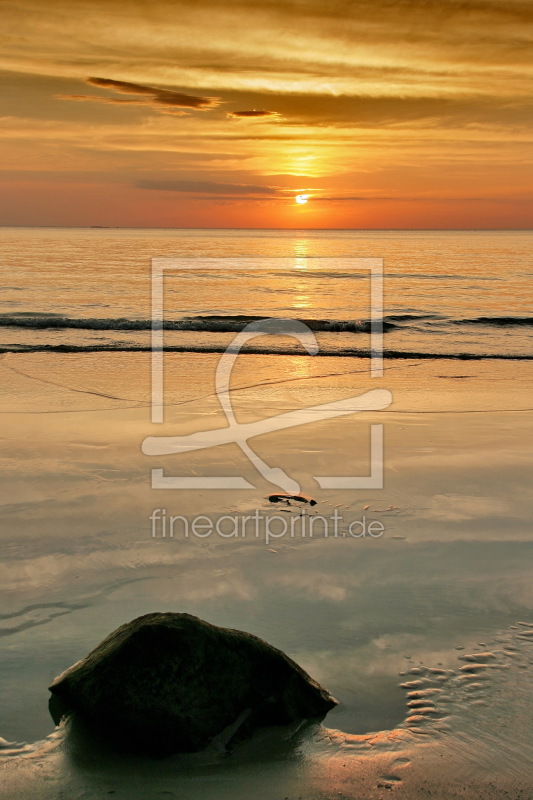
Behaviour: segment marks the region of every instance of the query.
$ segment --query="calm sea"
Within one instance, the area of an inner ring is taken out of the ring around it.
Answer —
[[[56,351],[148,350],[151,342],[151,264],[154,257],[195,259],[199,268],[169,271],[165,278],[164,345],[167,349],[217,351],[225,348],[247,323],[268,317],[300,319],[317,334],[321,355],[361,355],[370,350],[370,309],[368,272],[351,268],[352,259],[369,258],[384,260],[384,305],[376,326],[383,328],[385,353],[388,358],[416,357],[533,358],[531,295],[533,231],[482,231],[323,231],[5,228],[1,230],[0,352]],[[247,349],[263,352],[302,352],[300,344],[292,338],[270,336],[255,340]],[[254,271],[241,260],[253,258],[267,268]]]

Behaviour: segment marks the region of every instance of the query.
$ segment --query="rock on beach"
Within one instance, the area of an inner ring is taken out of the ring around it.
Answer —
[[[285,654],[252,634],[216,626],[189,614],[167,612],[147,614],[123,625],[109,635],[81,661],[76,663],[56,678],[50,687],[56,720],[73,712],[87,723],[96,735],[110,741],[120,749],[155,756],[200,751],[226,730],[229,743],[241,740],[260,727],[289,724],[299,720],[323,717],[336,703],[332,696]]]

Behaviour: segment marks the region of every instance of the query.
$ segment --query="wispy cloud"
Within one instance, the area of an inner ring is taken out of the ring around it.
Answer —
[[[413,97],[392,94],[376,96],[362,94],[336,95],[329,93],[293,93],[285,92],[269,96],[268,101],[276,108],[275,112],[249,111],[227,112],[226,117],[276,116],[285,126],[313,126],[356,129],[411,127],[437,129],[488,126],[513,130],[530,130],[533,108],[530,98],[487,97],[479,94],[466,94],[454,97],[417,96]],[[259,93],[242,93],[241,102],[253,105],[263,102],[266,98]]]
[[[137,188],[199,194],[200,195],[243,197],[255,195],[274,197],[284,196],[285,191],[281,187],[249,184],[239,184],[185,179],[167,180],[148,179],[140,181],[136,184]]]

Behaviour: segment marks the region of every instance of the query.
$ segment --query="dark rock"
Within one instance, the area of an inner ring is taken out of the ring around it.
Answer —
[[[120,626],[81,661],[75,664],[55,679],[51,686],[56,717],[73,711],[89,723],[98,736],[108,739],[121,749],[158,756],[201,750],[227,728],[231,742],[242,739],[261,726],[288,724],[297,720],[323,717],[337,702],[284,653],[251,634],[215,626],[189,614],[173,613],[151,613]]]

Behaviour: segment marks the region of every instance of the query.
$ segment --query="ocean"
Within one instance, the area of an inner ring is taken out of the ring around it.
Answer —
[[[320,355],[352,356],[367,355],[371,347],[368,278],[364,270],[351,268],[352,259],[383,259],[384,305],[374,324],[383,331],[384,355],[389,359],[404,358],[521,359],[533,357],[531,297],[533,231],[328,231],[6,228],[2,230],[1,259],[3,277],[0,295],[0,352],[47,352],[143,351],[151,349],[151,264],[153,258],[194,259],[199,269],[177,270],[167,276],[164,315],[164,347],[170,350],[217,352],[226,348],[236,333],[251,322],[273,317],[302,320],[317,336]],[[246,346],[250,352],[301,352],[300,344],[269,337]],[[264,267],[253,275],[242,260],[256,259]]]

